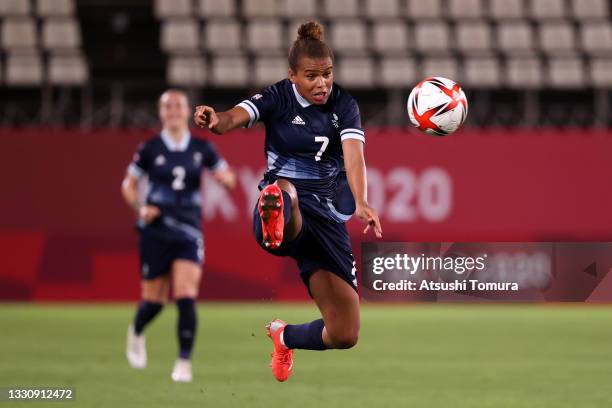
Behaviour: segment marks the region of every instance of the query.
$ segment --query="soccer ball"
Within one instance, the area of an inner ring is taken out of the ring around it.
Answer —
[[[420,130],[430,135],[443,136],[451,134],[459,128],[466,118],[468,110],[468,105],[466,97],[463,91],[458,84],[451,80],[441,77],[430,77],[423,80],[416,85],[411,92],[408,98],[407,105],[407,109],[411,123]]]

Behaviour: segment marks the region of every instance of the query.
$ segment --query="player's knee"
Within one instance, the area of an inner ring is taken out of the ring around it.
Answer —
[[[177,280],[175,283],[173,290],[173,295],[175,299],[186,298],[197,298],[199,286],[197,282],[186,280],[188,281]]]
[[[353,347],[357,344],[358,340],[358,330],[350,330],[339,333],[335,333],[332,335],[330,335],[334,348],[339,349],[348,349]]]
[[[278,186],[284,191],[290,195],[292,202],[293,205],[296,205],[297,203],[298,198],[297,191],[292,183],[285,179],[278,179],[277,182]]]
[[[167,303],[169,297],[165,296],[156,296],[144,295],[140,297],[143,301],[151,303],[159,304],[163,306]]]
[[[141,293],[141,299],[146,302],[164,304],[168,301],[168,291],[166,287],[159,285],[161,286],[146,286],[142,288]]]
[[[173,294],[175,299],[182,298],[197,298],[199,290],[199,286],[201,275],[201,270],[199,266],[190,261],[178,260],[174,262],[172,269],[173,281]]]
[[[198,296],[198,287],[194,285],[183,285],[185,286],[178,287],[174,289],[173,294],[175,299],[186,298],[197,298]]]

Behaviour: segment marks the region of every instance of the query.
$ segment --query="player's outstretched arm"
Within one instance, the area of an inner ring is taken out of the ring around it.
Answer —
[[[364,230],[364,235],[371,227],[374,231],[376,237],[382,238],[382,230],[378,214],[367,202],[367,187],[366,168],[363,150],[363,144],[360,140],[352,139],[347,139],[342,142],[344,161],[348,182],[354,197],[356,205],[356,209],[355,213],[360,219],[368,224]]]
[[[243,127],[249,123],[250,117],[247,111],[243,108],[238,106],[223,112],[216,112],[212,107],[204,105],[197,106],[194,115],[194,121],[196,125],[202,128],[206,127],[216,134],[222,134],[236,128]]]

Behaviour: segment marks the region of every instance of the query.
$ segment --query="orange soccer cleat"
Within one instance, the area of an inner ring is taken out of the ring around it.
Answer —
[[[284,221],[283,207],[284,205],[282,191],[276,184],[269,184],[262,190],[259,201],[258,209],[262,224],[262,242],[265,247],[273,249],[277,249],[281,245],[283,237]]]
[[[272,357],[270,367],[275,378],[280,382],[286,381],[293,374],[293,349],[291,349],[282,344],[281,339],[281,334],[283,333],[286,323],[279,319],[275,319],[266,326],[267,330],[267,335],[272,339],[274,346],[274,350],[271,354]]]

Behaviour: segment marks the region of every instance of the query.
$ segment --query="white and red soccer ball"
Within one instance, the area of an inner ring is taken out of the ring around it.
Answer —
[[[407,109],[411,123],[420,130],[430,135],[445,136],[450,134],[457,130],[466,119],[468,110],[468,103],[465,94],[458,84],[451,80],[441,77],[430,77],[421,81],[414,87],[409,96],[407,103]]]

